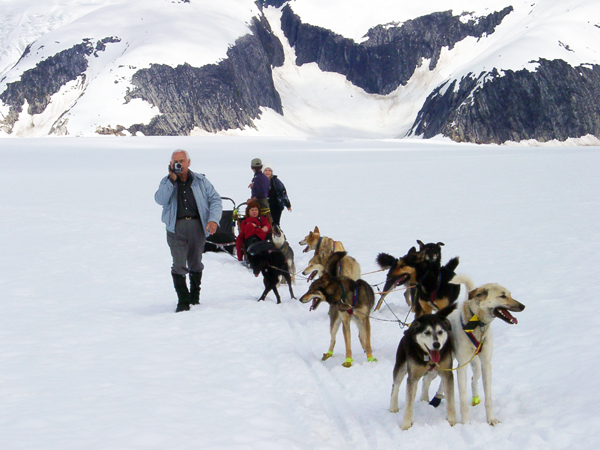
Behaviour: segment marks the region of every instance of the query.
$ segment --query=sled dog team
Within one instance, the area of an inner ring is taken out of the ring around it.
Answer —
[[[493,411],[491,388],[492,373],[491,360],[493,348],[491,323],[496,317],[509,324],[517,324],[517,319],[510,313],[523,311],[526,306],[514,299],[506,288],[494,283],[475,287],[469,277],[455,274],[460,259],[454,257],[444,265],[441,264],[441,242],[425,244],[418,240],[419,250],[413,247],[404,256],[397,258],[381,252],[375,261],[387,273],[384,287],[376,306],[374,291],[368,283],[361,279],[361,270],[357,261],[347,254],[342,243],[320,234],[316,226],[299,244],[306,245],[304,252],[314,251],[314,255],[303,273],[311,283],[308,290],[299,300],[303,303],[311,303],[310,311],[315,310],[323,301],[329,304],[331,345],[321,359],[325,360],[333,355],[338,329],[342,326],[346,352],[343,367],[350,367],[353,363],[350,333],[350,324],[353,320],[358,328],[359,339],[368,361],[376,361],[372,354],[370,326],[370,313],[379,309],[388,293],[402,285],[405,290],[405,298],[415,317],[398,344],[393,375],[393,383],[389,411],[398,413],[398,396],[401,383],[407,377],[405,405],[401,428],[405,430],[411,427],[413,422],[413,408],[419,380],[423,379],[421,401],[429,401],[429,385],[438,374],[442,380],[440,388],[430,404],[437,407],[445,396],[446,402],[446,418],[451,425],[457,424],[454,389],[454,372],[457,372],[461,421],[465,424],[469,422],[469,407],[480,403],[478,381],[483,375],[484,403],[488,424],[493,425],[498,423]],[[471,385],[472,399],[468,400],[467,383],[467,368],[470,364],[473,372]],[[467,299],[457,303],[461,284],[467,288]],[[453,358],[457,360],[458,367],[453,368]]]

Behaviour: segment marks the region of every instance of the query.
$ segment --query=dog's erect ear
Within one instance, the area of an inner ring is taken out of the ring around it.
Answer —
[[[442,325],[446,330],[451,331],[452,329],[451,323],[447,318],[442,321]]]
[[[315,225],[314,232],[315,233],[319,233],[320,235],[320,232],[317,225],[316,227]]]
[[[446,318],[455,310],[457,306],[457,302],[454,302],[445,307],[437,312],[436,311],[436,316],[440,316],[441,317]]]
[[[417,334],[424,330],[424,324],[420,321],[415,319],[407,331],[408,333],[409,331],[415,334]]]
[[[446,245],[442,242],[438,242],[437,245],[439,246],[443,246]]]
[[[484,288],[480,287],[473,290],[469,292],[469,300],[476,299],[474,300],[480,301],[485,299],[488,295],[488,290]]]
[[[410,248],[407,254],[408,255],[416,254],[417,252],[415,247],[414,246]]]
[[[419,240],[415,241],[419,244],[420,248],[420,250],[424,250],[422,249],[426,246],[425,245],[422,241]]]

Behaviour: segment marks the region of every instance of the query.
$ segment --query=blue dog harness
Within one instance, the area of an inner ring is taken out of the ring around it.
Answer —
[[[461,324],[463,329],[467,335],[471,342],[472,342],[476,349],[475,356],[481,351],[481,347],[485,338],[484,335],[481,342],[474,336],[473,332],[476,328],[485,326],[474,313],[471,318],[467,323],[463,323],[462,316],[461,319]],[[468,310],[470,311],[472,315],[472,311]]]

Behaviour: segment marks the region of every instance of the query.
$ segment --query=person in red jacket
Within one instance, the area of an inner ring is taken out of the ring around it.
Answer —
[[[251,200],[247,203],[246,212],[246,217],[241,223],[239,227],[239,233],[236,240],[237,257],[239,261],[243,261],[243,248],[248,248],[249,245],[260,240],[265,240],[271,232],[271,227],[268,218],[265,216],[260,216],[259,214],[261,206],[259,202],[255,200]]]

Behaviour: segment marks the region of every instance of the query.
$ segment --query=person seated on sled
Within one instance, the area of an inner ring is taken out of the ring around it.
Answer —
[[[254,200],[250,200],[247,204],[246,211],[246,217],[241,223],[239,227],[239,233],[236,240],[237,257],[239,261],[243,261],[243,248],[247,249],[252,244],[259,241],[263,241],[268,238],[271,232],[271,226],[267,217],[260,215],[260,203]]]

